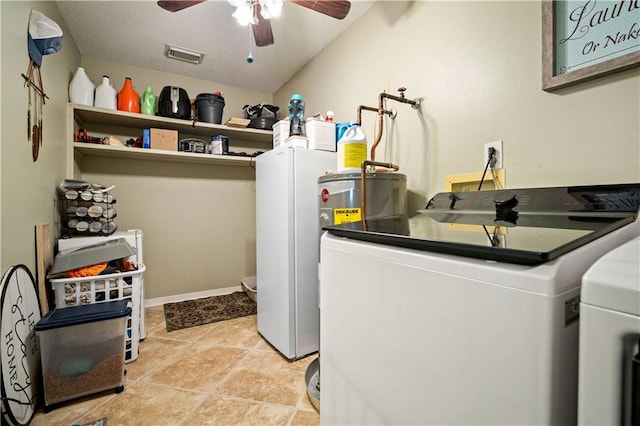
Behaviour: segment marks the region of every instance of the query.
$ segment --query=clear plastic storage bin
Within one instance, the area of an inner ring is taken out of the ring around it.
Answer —
[[[49,312],[36,324],[35,329],[40,343],[45,405],[46,410],[53,404],[111,389],[119,393],[124,389],[124,352],[125,326],[131,311],[127,301],[122,300],[53,310]]]
[[[146,266],[142,264],[138,264],[138,270],[119,273],[101,275],[90,277],[51,279],[50,281],[53,289],[56,309],[67,308],[67,307],[105,302],[117,300],[131,301],[131,313],[127,319],[124,345],[125,349],[125,362],[131,362],[137,359],[139,350],[141,306],[142,301],[141,288],[142,276]]]

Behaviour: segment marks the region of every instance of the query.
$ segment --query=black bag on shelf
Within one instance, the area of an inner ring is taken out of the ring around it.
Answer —
[[[276,118],[276,114],[280,108],[277,106],[266,104],[257,104],[255,105],[245,105],[243,108],[244,114],[244,118],[248,119],[265,118]]]

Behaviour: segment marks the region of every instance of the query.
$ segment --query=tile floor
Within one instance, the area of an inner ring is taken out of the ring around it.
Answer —
[[[162,306],[146,309],[147,333],[146,339],[140,343],[140,352],[136,361],[126,364],[125,391],[117,395],[111,391],[64,403],[48,413],[37,412],[31,426],[64,426],[87,423],[104,417],[108,418],[108,426],[125,425],[140,426],[193,425],[319,425],[319,415],[308,400],[304,378],[306,368],[317,356],[313,355],[294,362],[289,362],[273,349],[256,331],[256,315],[166,333]]]

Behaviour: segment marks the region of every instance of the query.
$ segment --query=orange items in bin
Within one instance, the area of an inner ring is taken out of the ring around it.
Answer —
[[[106,262],[96,264],[71,270],[67,272],[67,276],[70,278],[88,277],[93,276],[97,276],[105,270],[107,266],[107,262]]]
[[[92,277],[107,273],[135,271],[136,269],[135,265],[131,262],[124,258],[113,261],[100,263],[83,267],[68,271],[66,276],[69,278]]]
[[[133,263],[129,261],[125,258],[124,258],[120,260],[119,264],[119,270],[124,272],[125,271],[132,271],[137,269]]]

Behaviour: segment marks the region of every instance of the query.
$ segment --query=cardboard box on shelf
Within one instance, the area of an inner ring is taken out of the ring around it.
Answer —
[[[245,128],[250,124],[250,120],[236,117],[230,117],[225,123],[226,126],[232,127]]]
[[[173,130],[150,128],[150,149],[156,149],[174,151],[178,151],[178,130]]]

